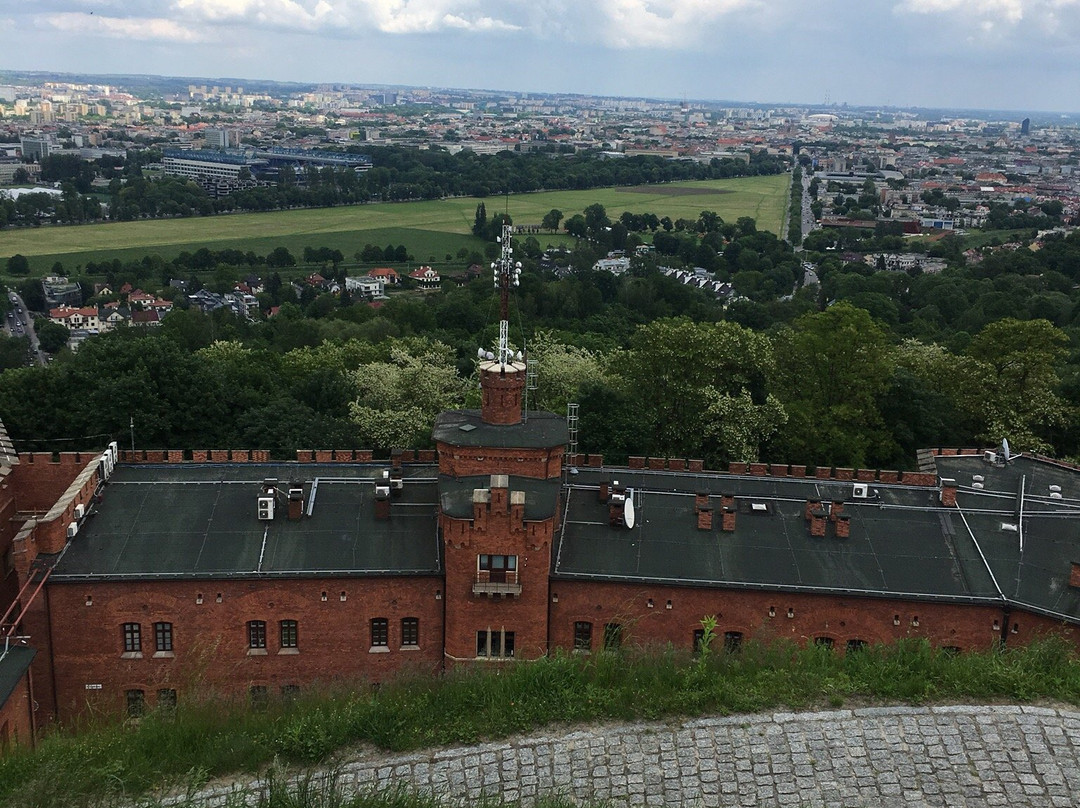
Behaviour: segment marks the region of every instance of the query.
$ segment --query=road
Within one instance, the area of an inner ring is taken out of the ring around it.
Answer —
[[[41,365],[46,364],[46,354],[40,350],[38,338],[34,330],[33,320],[23,300],[17,293],[9,292],[8,295],[12,308],[5,320],[4,327],[8,334],[15,337],[27,336],[30,341],[31,353],[35,363]]]

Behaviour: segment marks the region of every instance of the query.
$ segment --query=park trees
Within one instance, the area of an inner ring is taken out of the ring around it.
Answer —
[[[691,456],[700,453],[712,461],[757,460],[762,446],[787,419],[780,399],[769,392],[766,385],[773,366],[773,351],[767,338],[733,323],[695,323],[682,318],[656,321],[636,330],[629,353],[615,361],[616,369],[637,413],[642,453]]]

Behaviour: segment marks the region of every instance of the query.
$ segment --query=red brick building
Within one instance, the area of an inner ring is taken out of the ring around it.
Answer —
[[[27,741],[32,727],[94,707],[140,713],[211,689],[265,701],[321,684],[381,681],[403,670],[435,671],[454,664],[522,663],[561,649],[585,653],[624,644],[669,644],[689,651],[701,640],[701,618],[712,614],[728,648],[752,637],[829,645],[839,653],[911,636],[963,652],[1061,630],[1076,640],[1080,622],[1079,475],[1073,467],[1040,458],[1018,457],[1005,464],[994,452],[934,453],[932,469],[917,473],[736,463],[725,473],[704,471],[700,461],[633,457],[627,469],[604,467],[601,457],[564,457],[569,435],[565,420],[548,413],[522,412],[526,366],[512,360],[481,363],[482,409],[444,412],[434,426],[435,451],[403,452],[378,462],[367,452],[304,451],[295,463],[271,463],[265,452],[220,450],[123,452],[114,444],[102,454],[20,454],[0,437],[0,547],[5,557],[0,684],[0,742]]]

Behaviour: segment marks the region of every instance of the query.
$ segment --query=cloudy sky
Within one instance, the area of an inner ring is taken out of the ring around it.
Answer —
[[[32,0],[0,0],[0,69],[156,74],[324,82],[346,82],[770,102],[878,104],[1059,111],[1080,111],[1080,0]]]

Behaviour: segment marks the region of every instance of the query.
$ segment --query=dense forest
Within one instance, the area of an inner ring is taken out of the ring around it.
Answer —
[[[980,262],[928,275],[882,270],[827,254],[813,255],[821,283],[803,288],[800,258],[771,234],[719,223],[709,232],[695,226],[670,231],[679,244],[699,251],[711,234],[720,233],[712,254],[716,275],[733,283],[733,299],[719,298],[663,274],[657,263],[681,263],[678,253],[639,259],[623,277],[589,269],[596,246],[582,241],[581,254],[557,275],[529,258],[510,313],[513,339],[540,363],[536,406],[563,413],[568,400],[581,404],[581,448],[616,460],[632,454],[702,457],[712,464],[752,459],[865,467],[912,467],[918,447],[996,445],[1005,437],[1017,450],[1080,455],[1080,357],[1076,339],[1080,317],[1080,235],[1052,238],[1039,248],[990,251]],[[74,355],[63,350],[49,366],[11,369],[0,375],[0,415],[20,447],[57,450],[100,446],[108,438],[130,443],[129,419],[134,418],[136,446],[147,448],[263,447],[287,456],[296,448],[426,446],[435,414],[442,408],[476,405],[474,356],[495,341],[497,308],[491,287],[483,279],[422,295],[397,293],[380,309],[305,288],[300,295],[279,279],[272,287],[281,306],[275,317],[249,322],[226,313],[177,308],[154,332],[131,328],[89,340]],[[183,273],[176,265],[150,259],[107,269],[118,276]]]

